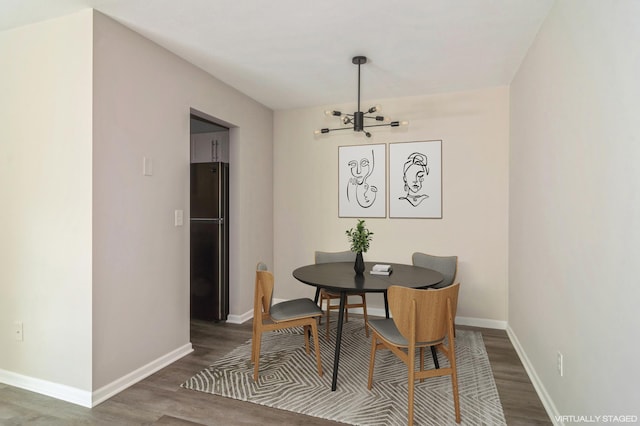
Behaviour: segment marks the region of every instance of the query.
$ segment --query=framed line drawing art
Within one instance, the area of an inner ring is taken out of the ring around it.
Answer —
[[[339,169],[338,173],[339,197],[339,217],[372,218],[386,218],[386,148],[385,144],[340,146],[338,158]]]
[[[442,218],[442,140],[429,141],[396,143],[389,144],[389,218]]]

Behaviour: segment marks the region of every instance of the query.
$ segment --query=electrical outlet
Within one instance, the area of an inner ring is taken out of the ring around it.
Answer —
[[[559,376],[563,377],[564,373],[563,368],[563,355],[562,353],[558,351],[557,354],[557,369]]]
[[[23,323],[19,321],[15,321],[14,324],[14,334],[15,340],[19,341],[23,341],[24,340],[23,331]]]

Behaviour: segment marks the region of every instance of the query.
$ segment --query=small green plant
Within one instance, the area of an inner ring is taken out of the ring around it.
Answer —
[[[369,249],[370,243],[374,234],[367,229],[365,225],[365,220],[360,220],[359,218],[356,228],[352,228],[346,231],[347,238],[351,245],[351,251],[358,253],[360,252],[365,253]]]

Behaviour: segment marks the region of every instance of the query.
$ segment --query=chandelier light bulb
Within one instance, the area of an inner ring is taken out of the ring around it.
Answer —
[[[409,122],[407,121],[393,121],[389,124],[392,128],[393,127],[405,126],[409,124]]]

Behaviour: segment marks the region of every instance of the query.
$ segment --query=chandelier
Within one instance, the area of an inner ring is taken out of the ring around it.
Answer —
[[[373,114],[380,111],[381,107],[377,105],[370,107],[366,112],[360,111],[360,67],[367,62],[366,56],[356,56],[352,58],[352,63],[358,65],[358,86],[357,111],[351,114],[335,110],[325,111],[325,115],[338,117],[343,124],[350,127],[324,128],[313,131],[317,135],[328,133],[332,131],[352,129],[355,132],[363,132],[367,137],[371,137],[371,133],[364,129],[374,127],[398,127],[402,125],[407,125],[408,121],[392,121],[385,123],[379,123],[385,121],[385,117],[380,115],[365,115],[368,114]],[[371,120],[375,124],[365,124],[367,120]]]

